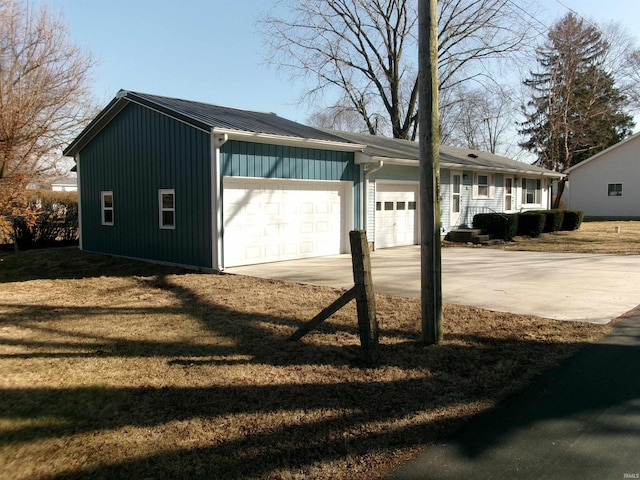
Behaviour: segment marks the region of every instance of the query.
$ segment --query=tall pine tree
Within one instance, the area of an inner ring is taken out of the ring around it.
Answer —
[[[561,172],[629,136],[634,125],[632,117],[625,111],[626,97],[616,87],[613,77],[606,71],[604,63],[609,46],[597,28],[582,21],[571,12],[552,27],[544,44],[537,50],[537,59],[541,68],[539,72],[531,72],[531,76],[523,82],[532,91],[532,97],[523,111],[526,119],[521,126],[520,133],[527,139],[520,145],[537,155],[537,165]],[[558,207],[564,185],[561,183],[554,206]]]

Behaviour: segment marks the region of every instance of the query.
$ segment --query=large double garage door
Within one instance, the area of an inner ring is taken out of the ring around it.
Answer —
[[[376,182],[375,199],[375,248],[383,248],[418,244],[419,240],[418,201],[418,185],[414,183],[386,183]]]
[[[223,209],[224,233],[224,263],[227,267],[336,254],[346,251],[346,242],[349,225],[352,221],[349,182],[250,179],[232,177],[224,177]]]

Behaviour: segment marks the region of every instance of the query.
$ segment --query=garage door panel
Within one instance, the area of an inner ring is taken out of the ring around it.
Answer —
[[[287,182],[266,180],[224,178],[224,258],[226,267],[340,253],[346,229],[345,224],[346,201],[345,183],[335,182]]]
[[[377,248],[382,248],[407,245],[417,244],[417,208],[418,186],[414,184],[378,184],[376,190],[375,229],[375,244]]]

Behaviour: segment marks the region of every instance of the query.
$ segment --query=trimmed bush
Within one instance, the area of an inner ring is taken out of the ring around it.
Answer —
[[[473,228],[478,229],[496,238],[500,238],[506,241],[512,241],[517,232],[518,218],[518,214],[485,213],[485,214],[476,214],[473,219]]]
[[[518,222],[518,235],[537,237],[544,231],[547,216],[543,213],[531,212],[524,212],[519,215]]]
[[[558,231],[562,229],[563,222],[564,216],[564,210],[556,209],[552,209],[550,210],[543,210],[533,212],[538,213],[544,214],[546,218],[545,222],[545,226],[543,232],[548,233]]]
[[[579,229],[584,217],[584,212],[579,210],[564,210],[564,215],[561,230],[566,231],[571,231]]]

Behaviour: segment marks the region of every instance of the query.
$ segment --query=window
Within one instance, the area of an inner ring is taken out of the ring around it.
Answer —
[[[477,183],[478,191],[477,196],[480,197],[488,197],[489,195],[489,179],[488,175],[477,175]]]
[[[396,205],[396,210],[405,210],[406,202],[397,202]]]
[[[522,204],[541,204],[541,179],[522,178]]]
[[[101,191],[101,211],[102,225],[114,225],[113,191]]]
[[[394,202],[384,202],[384,209],[385,211],[389,211],[394,209]]]
[[[474,173],[473,198],[481,198],[486,199],[493,198],[495,193],[494,182],[494,175],[485,173]]]
[[[608,196],[622,196],[622,183],[611,183],[609,184],[608,185]]]
[[[408,210],[416,210],[417,206],[415,201],[409,201],[408,204]]]
[[[172,189],[161,189],[159,192],[159,213],[160,211],[159,220],[161,229],[175,229],[175,191]]]

